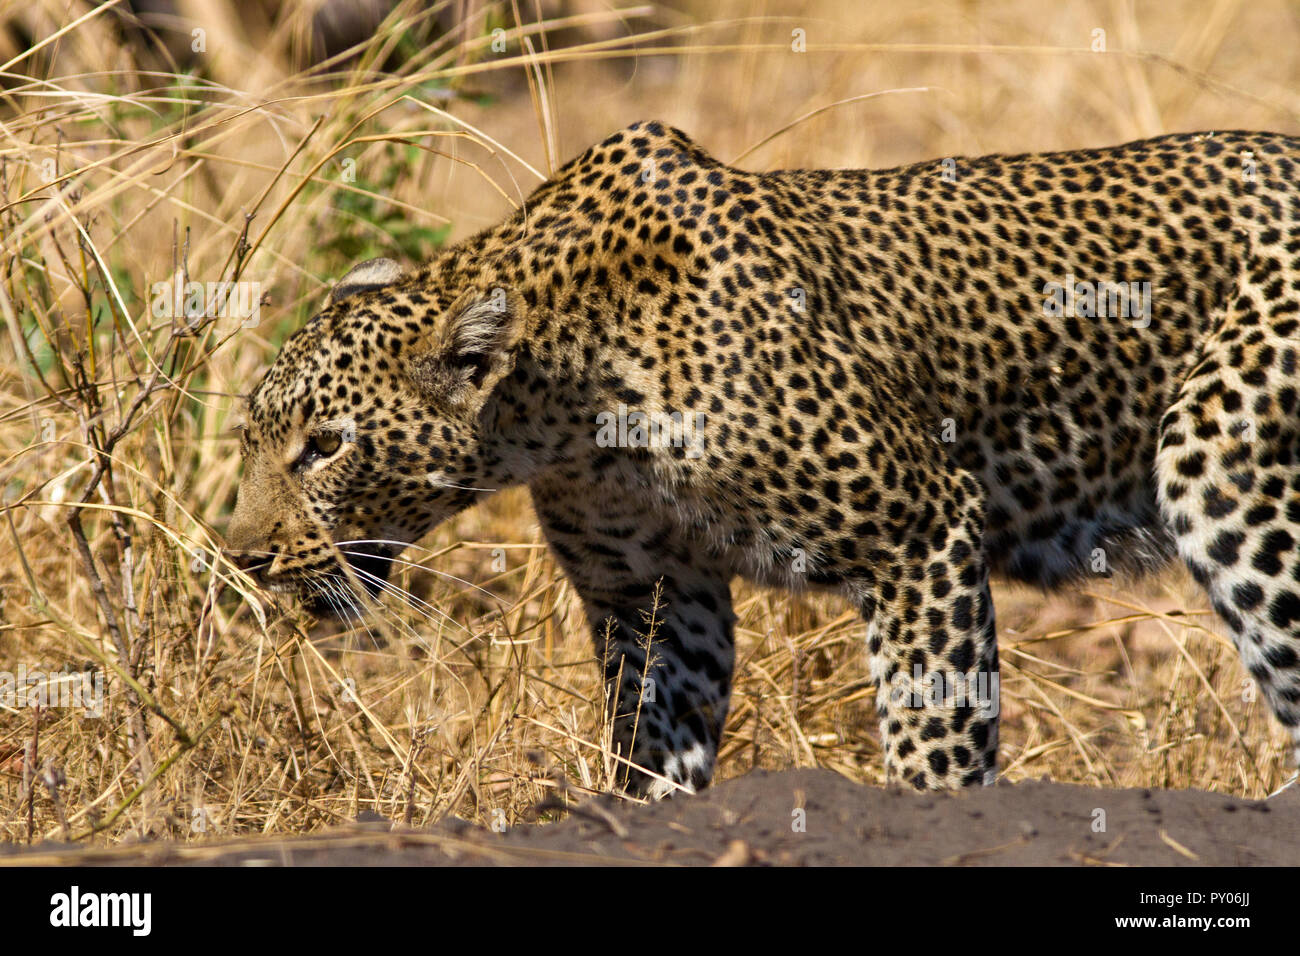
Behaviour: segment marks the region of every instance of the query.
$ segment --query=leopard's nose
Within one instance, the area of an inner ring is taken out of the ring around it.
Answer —
[[[229,561],[241,570],[253,576],[258,576],[268,568],[274,556],[268,553],[262,552],[229,550],[226,554]]]

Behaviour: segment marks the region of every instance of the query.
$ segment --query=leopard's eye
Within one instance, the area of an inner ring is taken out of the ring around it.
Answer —
[[[311,443],[315,452],[322,457],[327,457],[337,452],[341,445],[341,436],[334,432],[321,432],[312,437]]]
[[[339,433],[332,431],[322,431],[312,435],[308,438],[302,451],[293,466],[294,470],[301,471],[316,462],[333,456],[340,448],[342,444],[342,437]]]

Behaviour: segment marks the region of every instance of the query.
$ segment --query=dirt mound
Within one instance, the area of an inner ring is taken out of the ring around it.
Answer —
[[[605,797],[580,805],[563,822],[491,832],[453,821],[428,830],[394,830],[380,819],[304,837],[239,839],[201,844],[154,843],[101,850],[62,847],[1,851],[11,864],[150,865],[563,865],[567,864],[806,865],[1118,865],[1195,866],[1293,865],[1300,861],[1300,790],[1293,789],[1268,801],[1253,802],[1202,791],[1108,790],[1043,782],[1008,784],[955,794],[922,794],[861,786],[826,770],[753,773],[721,784],[697,796],[642,807]]]

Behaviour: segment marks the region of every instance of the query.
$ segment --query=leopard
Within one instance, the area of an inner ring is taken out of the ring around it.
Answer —
[[[943,158],[890,168],[749,171],[724,163],[668,123],[647,120],[619,130],[566,163],[500,222],[410,268],[381,257],[358,265],[336,282],[319,311],[288,339],[247,399],[242,475],[228,531],[229,552],[259,584],[294,594],[324,614],[376,598],[403,550],[441,523],[506,487],[526,486],[542,535],[585,610],[608,701],[620,792],[654,799],[711,783],[737,662],[731,582],[838,593],[861,617],[885,782],[926,791],[990,784],[998,775],[999,662],[991,578],[1055,589],[1098,575],[1145,574],[1180,559],[1205,593],[1275,717],[1300,744],[1300,138],[1268,131],[1174,133],[1098,149]]]

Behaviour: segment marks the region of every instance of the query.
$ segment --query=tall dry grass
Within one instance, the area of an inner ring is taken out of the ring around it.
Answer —
[[[1300,14],[1283,0],[1110,4],[857,3],[691,2],[618,8],[593,2],[402,3],[351,52],[320,62],[308,6],[289,5],[262,21],[233,0],[191,0],[154,25],[166,42],[151,43],[126,23],[123,3],[0,2],[0,312],[5,328],[0,383],[0,668],[104,674],[103,715],[76,708],[0,708],[0,837],[17,841],[310,830],[372,812],[421,825],[453,813],[492,825],[537,818],[536,807],[607,787],[612,769],[596,668],[577,602],[542,546],[524,494],[512,490],[446,524],[410,553],[397,582],[420,598],[352,627],[316,621],[260,592],[218,556],[237,482],[236,401],[351,261],[382,253],[412,259],[498,219],[564,158],[628,121],[653,115],[685,128],[721,157],[752,167],[882,165],[963,153],[1099,145],[1168,130],[1223,127],[1300,128]],[[1003,774],[1111,786],[1197,787],[1260,797],[1282,782],[1284,744],[1197,591],[1174,575],[1143,587],[1105,582],[1057,597],[1001,587],[997,598],[1003,655]],[[767,592],[737,585],[739,671],[719,778],[761,767],[824,766],[874,784],[883,778],[860,624],[834,597]],[[180,279],[257,281],[266,294],[260,324],[164,318],[151,309],[154,282]],[[1090,51],[1103,29],[1107,53]]]

